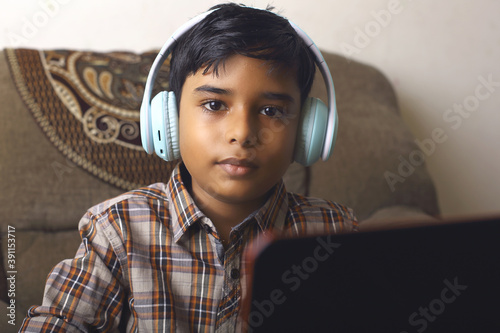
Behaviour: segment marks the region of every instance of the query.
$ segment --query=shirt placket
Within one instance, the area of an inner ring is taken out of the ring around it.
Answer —
[[[216,325],[216,332],[231,332],[235,330],[241,295],[241,253],[243,244],[241,234],[238,232],[232,232],[231,237],[231,243],[226,252],[224,258],[224,273],[223,292],[221,300],[218,307]]]

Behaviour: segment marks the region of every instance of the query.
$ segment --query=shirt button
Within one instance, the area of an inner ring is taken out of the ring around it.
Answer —
[[[205,231],[209,234],[213,233],[212,232],[212,230],[210,226],[206,224],[203,224],[203,227]]]
[[[234,268],[233,268],[230,273],[230,277],[234,280],[238,279],[240,276],[240,271],[238,269]]]

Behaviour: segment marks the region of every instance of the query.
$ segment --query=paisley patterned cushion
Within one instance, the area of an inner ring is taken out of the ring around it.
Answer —
[[[39,125],[52,143],[70,160],[101,179],[122,189],[128,190],[168,179],[171,171],[177,162],[166,162],[155,156],[147,155],[142,149],[139,126],[139,111],[145,83],[149,69],[156,55],[154,52],[139,54],[123,52],[102,53],[62,50],[41,51],[25,49],[8,49],[6,53],[18,91]],[[167,61],[158,75],[154,91],[167,90],[169,69]]]

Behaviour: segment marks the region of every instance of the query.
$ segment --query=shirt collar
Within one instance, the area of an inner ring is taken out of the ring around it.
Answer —
[[[167,187],[167,194],[169,197],[169,208],[174,241],[177,242],[191,225],[199,219],[205,216],[197,206],[189,193],[187,188],[183,180],[183,173],[186,173],[185,177],[189,177],[185,168],[181,161],[174,169]]]
[[[174,241],[177,242],[188,229],[193,224],[200,219],[205,217],[204,213],[198,208],[190,194],[184,180],[190,181],[188,172],[181,161],[174,169],[167,187],[167,196],[169,196],[169,210],[172,223]],[[271,230],[278,232],[283,229],[287,212],[288,204],[288,196],[283,182],[281,179],[273,188],[265,204],[253,213],[235,228],[244,228],[250,220],[255,219],[257,225],[261,232],[265,233]]]
[[[281,179],[271,191],[269,198],[263,206],[256,211],[253,215],[261,232],[265,233],[272,230],[278,232],[282,230],[285,223],[285,220],[288,208],[288,198],[284,183]]]

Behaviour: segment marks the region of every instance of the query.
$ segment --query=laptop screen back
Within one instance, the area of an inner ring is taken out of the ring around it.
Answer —
[[[500,332],[500,225],[497,219],[413,228],[338,235],[328,235],[275,241],[265,248],[256,259],[254,264],[250,298],[244,301],[243,312],[248,324],[248,332],[385,332],[405,333],[420,332]]]

